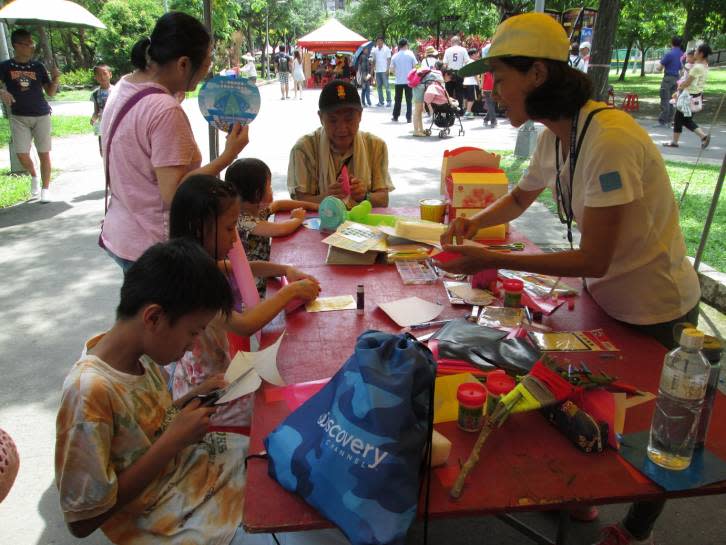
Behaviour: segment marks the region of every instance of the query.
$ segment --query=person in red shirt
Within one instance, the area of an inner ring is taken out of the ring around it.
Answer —
[[[484,121],[485,128],[489,122],[492,128],[497,127],[496,109],[496,105],[493,98],[494,80],[492,72],[484,72],[482,79],[482,89],[487,111]]]

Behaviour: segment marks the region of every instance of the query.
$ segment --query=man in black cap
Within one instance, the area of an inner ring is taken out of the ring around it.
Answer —
[[[313,132],[300,138],[291,150],[288,168],[288,189],[293,199],[317,202],[330,195],[341,198],[349,208],[364,200],[369,200],[374,207],[388,207],[388,193],[394,189],[388,171],[388,156],[386,143],[377,136],[359,130],[362,113],[362,106],[356,89],[349,81],[333,80],[322,89],[319,99],[319,115],[322,126]],[[350,192],[346,192],[343,170],[347,166]]]

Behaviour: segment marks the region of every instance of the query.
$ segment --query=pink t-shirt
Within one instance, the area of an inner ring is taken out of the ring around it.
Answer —
[[[109,160],[111,187],[111,202],[103,225],[102,236],[103,242],[110,251],[122,258],[135,262],[150,245],[168,239],[168,207],[163,203],[154,169],[159,167],[186,166],[190,171],[198,168],[201,163],[201,153],[194,139],[189,121],[180,104],[163,86],[155,83],[134,84],[123,78],[115,87],[105,107],[102,122],[103,147],[105,151],[110,127],[118,112],[130,98],[144,88],[154,86],[168,92],[161,94],[148,95],[131,108],[121,122],[113,138]]]

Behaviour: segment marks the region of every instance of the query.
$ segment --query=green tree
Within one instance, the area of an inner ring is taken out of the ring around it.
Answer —
[[[211,0],[212,26],[212,31],[215,38],[225,42],[229,40],[233,31],[237,29],[241,8],[240,3],[236,0]],[[203,0],[169,0],[169,9],[173,11],[179,11],[187,13],[202,21],[204,20],[203,5]]]
[[[623,0],[620,15],[620,23],[618,28],[617,37],[618,42],[626,46],[626,55],[619,81],[623,81],[632,47],[636,46],[642,51],[641,77],[645,76],[645,59],[648,50],[655,46],[665,46],[669,41],[671,36],[679,33],[685,17],[685,9],[664,4],[661,0]]]
[[[118,76],[132,71],[130,56],[133,45],[141,38],[150,34],[157,20],[163,13],[163,8],[159,0],[107,0],[98,16],[108,29],[96,31],[98,43],[98,53],[102,61],[110,65]]]
[[[680,3],[686,10],[686,16],[683,29],[683,37],[686,42],[697,36],[702,36],[708,38],[714,37],[716,35],[726,33],[726,0],[681,0]]]

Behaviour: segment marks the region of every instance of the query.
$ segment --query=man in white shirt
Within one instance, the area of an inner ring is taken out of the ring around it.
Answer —
[[[412,88],[408,86],[408,82],[407,78],[410,71],[416,67],[417,59],[408,47],[408,42],[405,38],[398,41],[399,50],[391,60],[391,64],[395,77],[395,100],[392,115],[392,121],[397,122],[401,109],[402,96],[405,92],[407,110],[406,115],[407,122],[411,122],[412,110]]]
[[[450,96],[454,96],[462,107],[464,103],[464,96],[463,81],[462,77],[455,73],[469,62],[470,58],[466,49],[461,46],[461,41],[458,35],[451,38],[451,46],[445,50],[443,62],[446,69],[452,71],[450,79],[446,84],[446,89]]]
[[[374,64],[376,82],[376,86],[378,91],[378,107],[384,106],[383,95],[383,88],[385,85],[386,95],[386,105],[391,106],[391,95],[388,77],[391,59],[391,49],[385,45],[383,37],[379,36],[376,41],[376,47],[374,47],[371,54]]]
[[[590,57],[591,45],[590,43],[585,41],[580,44],[579,49],[579,55],[583,61],[583,67],[582,71],[586,73],[588,69]]]
[[[579,51],[580,47],[576,42],[571,44],[571,49],[568,62],[569,66],[573,68],[582,72],[587,72],[587,66]]]

